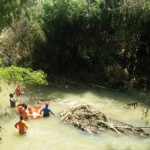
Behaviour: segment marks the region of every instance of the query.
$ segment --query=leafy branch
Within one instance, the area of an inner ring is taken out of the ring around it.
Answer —
[[[47,81],[46,78],[47,76],[42,70],[34,71],[30,68],[25,68],[13,66],[9,66],[11,67],[0,68],[0,78],[3,79],[7,80],[8,81],[16,83],[17,82],[25,84],[30,84],[35,85],[33,84],[42,85],[47,85]]]
[[[134,107],[135,110],[138,106],[138,103],[136,102],[132,102],[134,103],[130,103],[126,105],[127,109],[131,107]]]
[[[149,116],[150,102],[150,93],[145,100],[144,100],[142,104],[146,105],[146,108],[144,109],[142,109],[142,116],[141,120],[142,120],[148,117]],[[127,109],[131,107],[134,107],[135,110],[139,105],[137,102],[132,102],[134,103],[130,103],[126,105],[126,107]],[[147,125],[149,121],[146,121],[146,123]]]

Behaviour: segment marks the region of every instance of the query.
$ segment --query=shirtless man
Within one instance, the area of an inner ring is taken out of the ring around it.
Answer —
[[[17,122],[16,123],[14,126],[15,128],[19,129],[19,133],[22,134],[26,133],[26,131],[28,128],[27,124],[26,123],[23,119],[23,116],[20,116],[20,120]]]

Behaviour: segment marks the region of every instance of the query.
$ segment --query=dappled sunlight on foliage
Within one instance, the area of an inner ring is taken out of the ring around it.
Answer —
[[[40,71],[34,71],[30,68],[25,68],[12,66],[10,67],[0,68],[0,75],[1,79],[6,79],[7,81],[19,83],[28,84],[33,84],[46,85],[47,83],[46,79],[46,75],[43,71],[39,70]]]
[[[5,1],[6,0],[1,0],[0,3],[0,11],[1,9],[0,14],[0,31],[7,26],[10,26],[14,21],[18,21],[21,17],[22,13],[25,12],[26,8],[25,10],[26,6],[25,8],[26,1],[22,0],[12,0],[14,1],[9,0]]]

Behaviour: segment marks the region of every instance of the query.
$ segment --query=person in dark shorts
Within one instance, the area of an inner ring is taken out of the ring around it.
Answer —
[[[9,101],[10,99],[10,107],[16,107],[16,101],[18,100],[14,100],[13,96],[15,96],[11,93],[8,95],[10,96]]]

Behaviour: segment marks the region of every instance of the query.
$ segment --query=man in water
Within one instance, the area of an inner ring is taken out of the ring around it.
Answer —
[[[24,94],[24,92],[21,92],[20,87],[19,85],[18,85],[15,90],[14,95],[19,96],[22,94]]]
[[[50,108],[48,108],[49,104],[47,101],[45,104],[45,108],[44,108],[40,111],[40,115],[43,111],[43,117],[51,116],[49,115],[52,114],[55,116],[56,115],[52,112]]]
[[[18,100],[14,100],[13,96],[15,96],[11,93],[8,95],[10,96],[9,101],[10,99],[10,107],[16,107],[16,101]]]
[[[22,117],[23,115],[24,120],[26,120],[30,118],[33,118],[33,116],[30,112],[29,114],[28,105],[26,104],[22,104],[23,109],[24,108],[22,112]]]
[[[19,129],[19,133],[22,134],[26,133],[26,131],[28,128],[27,124],[26,123],[23,119],[23,116],[20,116],[20,120],[17,122],[16,123],[14,126],[15,128]]]

